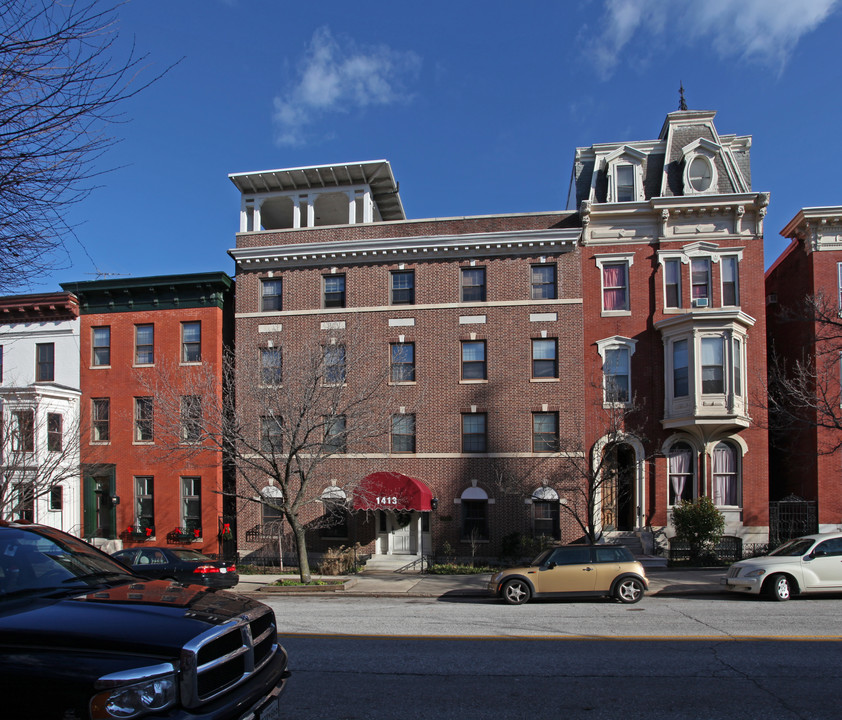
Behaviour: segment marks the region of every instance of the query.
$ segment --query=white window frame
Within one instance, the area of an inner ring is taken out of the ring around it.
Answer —
[[[684,195],[709,195],[718,193],[718,173],[715,161],[721,150],[720,145],[704,138],[700,138],[685,146],[682,150],[684,161],[683,180],[683,189]],[[690,168],[698,158],[707,163],[710,173],[710,182],[708,186],[702,189],[697,189],[692,186],[690,175]]]
[[[677,445],[687,445],[690,449],[690,472],[685,474],[690,475],[692,483],[690,498],[694,500],[700,496],[700,484],[699,471],[700,467],[699,458],[700,453],[699,449],[689,437],[683,436],[676,436],[667,441],[663,449],[663,453],[667,463],[666,473],[667,481],[667,506],[670,508],[675,507],[676,503],[671,502],[672,480],[672,476],[677,473],[670,472],[670,457]]]
[[[617,335],[612,337],[597,341],[597,350],[602,362],[602,373],[603,407],[630,407],[633,395],[633,379],[631,363],[631,359],[635,351],[637,340],[632,338]],[[607,362],[608,350],[626,350],[628,353],[628,399],[625,401],[616,401],[610,399],[606,382],[605,367]]]
[[[647,156],[635,148],[628,146],[622,146],[605,157],[605,169],[608,181],[607,202],[613,203],[618,202],[638,202],[644,200],[643,169],[643,161]],[[631,166],[633,174],[633,200],[619,200],[619,187],[617,181],[618,169],[622,166]]]
[[[722,307],[740,307],[740,284],[739,280],[740,262],[740,257],[736,254],[726,254],[722,253],[719,258],[720,270],[720,303]],[[726,264],[730,262],[734,262],[734,294],[735,302],[732,304],[725,304],[725,287],[726,283],[724,277]]]
[[[627,316],[631,315],[631,290],[630,269],[633,265],[634,259],[634,253],[613,253],[609,254],[594,255],[594,260],[599,270],[600,280],[601,306],[602,310],[600,314],[604,317],[619,316]],[[604,281],[604,266],[609,265],[619,265],[625,263],[625,278],[626,282],[625,291],[625,307],[621,309],[606,310],[605,306],[605,295],[606,287]]]

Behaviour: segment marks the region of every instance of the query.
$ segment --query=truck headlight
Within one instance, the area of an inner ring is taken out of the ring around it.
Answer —
[[[153,712],[159,712],[173,705],[177,698],[177,683],[175,671],[171,663],[115,673],[99,678],[96,687],[105,689],[92,698],[90,705],[92,720],[103,720],[115,718],[135,718]]]

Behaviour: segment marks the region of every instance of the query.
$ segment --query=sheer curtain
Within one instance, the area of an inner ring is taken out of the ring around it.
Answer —
[[[670,479],[670,487],[672,496],[671,504],[676,504],[692,495],[692,455],[689,447],[682,444],[673,447],[668,456],[668,468]]]
[[[607,265],[603,267],[604,310],[626,310],[626,285],[625,274],[626,266],[619,264],[617,265]]]
[[[737,458],[735,449],[729,443],[719,443],[713,450],[713,479],[714,501],[717,506],[724,505],[738,506]]]

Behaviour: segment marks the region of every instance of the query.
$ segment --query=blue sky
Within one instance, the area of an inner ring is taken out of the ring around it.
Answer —
[[[97,273],[135,276],[234,269],[228,254],[238,225],[239,199],[228,173],[383,158],[391,162],[409,218],[558,210],[565,208],[574,149],[595,142],[655,139],[667,113],[677,109],[679,82],[684,84],[689,109],[716,110],[719,133],[752,135],[752,188],[773,194],[766,222],[766,260],[769,265],[786,245],[777,233],[802,206],[838,204],[842,146],[839,142],[842,0],[581,0],[577,2],[430,0],[424,3],[248,0],[135,0],[119,9],[121,40],[150,53],[149,75],[184,57],[165,77],[123,107],[129,121],[112,129],[124,140],[107,154],[103,165],[119,168],[103,177],[101,187],[70,214],[79,238],[42,285],[20,291],[54,291],[59,282],[94,279]]]

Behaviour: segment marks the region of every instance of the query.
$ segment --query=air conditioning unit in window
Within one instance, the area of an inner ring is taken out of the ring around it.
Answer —
[[[709,303],[708,298],[697,298],[693,300],[693,306],[701,308],[702,307],[708,307]]]

